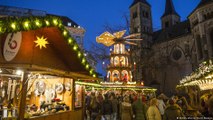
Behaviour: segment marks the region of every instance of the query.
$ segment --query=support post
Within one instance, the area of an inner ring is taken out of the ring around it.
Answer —
[[[27,78],[28,80],[28,75],[25,70],[22,74],[21,91],[20,90],[21,94],[20,92],[19,103],[19,107],[18,111],[19,115],[18,116],[18,120],[24,120],[25,109],[26,103],[26,99],[27,89],[28,83]]]

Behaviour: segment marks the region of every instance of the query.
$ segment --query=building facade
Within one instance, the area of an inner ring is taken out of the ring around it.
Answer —
[[[145,0],[135,0],[130,7],[130,25],[131,33],[141,33],[141,38],[144,39],[143,43],[139,43],[138,47],[131,47],[131,50],[136,52],[132,56],[132,61],[137,63],[136,77],[134,72],[133,75],[133,80],[144,80],[145,84],[146,85],[158,88],[158,92],[162,92],[168,95],[176,94],[175,88],[181,78],[189,74],[196,68],[197,68],[198,64],[205,60],[213,57],[213,0],[201,0],[197,7],[192,11],[187,20],[183,21],[180,21],[180,16],[176,11],[172,0],[166,0],[165,11],[161,18],[162,28],[157,31],[153,31],[152,25],[151,12],[151,5]],[[140,60],[138,62],[135,60]]]

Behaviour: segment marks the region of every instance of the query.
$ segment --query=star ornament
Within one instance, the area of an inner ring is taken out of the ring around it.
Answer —
[[[47,38],[44,38],[44,36],[40,37],[36,36],[37,40],[33,42],[37,43],[36,44],[36,47],[40,46],[39,47],[41,50],[43,47],[46,48],[46,45],[49,44],[47,40],[46,42]]]

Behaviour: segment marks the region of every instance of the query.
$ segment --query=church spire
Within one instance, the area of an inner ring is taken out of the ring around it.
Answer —
[[[165,12],[164,13],[162,17],[169,15],[175,15],[179,16],[174,7],[172,0],[166,0]]]
[[[166,0],[165,12],[164,13],[162,17],[161,18],[162,28],[165,29],[163,28],[168,28],[180,22],[180,17],[175,10],[172,0]]]

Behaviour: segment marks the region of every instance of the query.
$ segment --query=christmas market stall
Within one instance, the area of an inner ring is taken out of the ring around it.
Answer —
[[[50,16],[44,17],[34,17],[12,18],[4,18],[0,19],[0,97],[0,119],[15,119],[22,120],[27,118],[34,120],[63,120],[67,119],[78,120],[82,120],[84,105],[84,86],[78,85],[74,82],[79,79],[85,80],[97,80],[95,71],[90,66],[80,49],[78,45],[63,25],[61,20],[58,17]]]
[[[203,62],[200,64],[198,69],[197,69],[192,73],[188,76],[184,77],[180,82],[180,84],[176,86],[177,91],[181,94],[186,94],[188,95],[190,99],[190,103],[192,106],[199,107],[200,103],[201,105],[201,100],[204,99],[209,96],[213,94],[213,67],[212,60],[208,60],[208,61]]]

